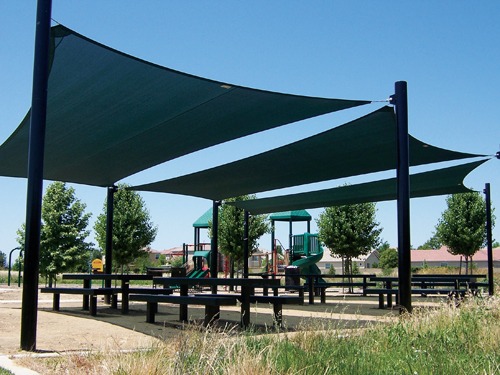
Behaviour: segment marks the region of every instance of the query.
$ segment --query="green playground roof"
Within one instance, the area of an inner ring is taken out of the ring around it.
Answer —
[[[281,212],[276,212],[270,215],[269,218],[270,220],[279,221],[291,221],[295,222],[302,221],[308,221],[313,220],[311,216],[307,211],[302,209],[302,210],[285,211]]]
[[[315,208],[371,202],[394,200],[397,198],[397,183],[396,178],[354,185],[349,185],[316,191],[265,198],[243,201],[238,201],[229,203],[255,214],[269,213],[287,209],[294,210],[306,208]],[[474,169],[489,159],[486,159],[456,166],[410,175],[410,194],[411,198],[439,195],[470,192],[463,184],[464,178]]]
[[[135,190],[161,192],[188,195],[217,200],[253,193],[352,176],[388,170],[396,168],[397,151],[396,132],[396,121],[393,108],[386,106],[378,110],[348,123],[310,137],[257,155],[202,171],[162,181],[131,187]],[[430,145],[410,136],[409,141],[410,165],[412,166],[480,156],[480,155],[452,151]]]
[[[211,221],[213,216],[213,208],[210,208],[201,216],[193,223],[193,227],[198,228],[208,228],[209,226],[209,221]]]
[[[344,109],[370,103],[366,101],[331,99],[285,94],[249,88],[190,75],[141,60],[110,48],[60,25],[52,28],[50,66],[43,178],[99,186],[109,186],[125,177],[180,156],[234,139],[290,123]],[[30,117],[29,111],[16,130],[0,147],[0,176],[27,177],[29,125]]]

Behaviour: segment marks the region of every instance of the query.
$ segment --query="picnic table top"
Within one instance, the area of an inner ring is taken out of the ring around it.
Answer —
[[[437,274],[430,274],[426,275],[412,275],[411,280],[412,282],[435,281],[447,281],[464,280],[468,281],[486,277],[485,275],[469,275]],[[396,276],[376,276],[370,278],[371,281],[390,282],[396,282],[400,279]]]
[[[237,286],[264,287],[265,286],[271,287],[280,285],[280,280],[276,279],[248,278],[200,278],[178,277],[154,277],[152,281],[156,284],[171,285],[183,285],[192,286],[201,285],[212,286],[216,285]]]
[[[61,278],[68,280],[122,280],[126,281],[133,280],[152,280],[154,275],[138,274],[109,274],[99,273],[97,274],[63,274]]]

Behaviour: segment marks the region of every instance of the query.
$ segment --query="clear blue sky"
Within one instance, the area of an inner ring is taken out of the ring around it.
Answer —
[[[315,1],[311,2],[287,1],[204,1],[54,0],[52,16],[57,21],[94,40],[143,59],[178,70],[213,79],[261,89],[305,95],[350,99],[383,100],[393,94],[395,80],[408,81],[410,133],[421,140],[440,147],[474,153],[494,154],[500,147],[500,74],[500,27],[498,21],[500,2],[492,0],[477,2],[456,1]],[[0,2],[0,144],[12,133],[30,107],[36,0]],[[382,102],[361,108],[333,114],[291,125],[199,152],[127,178],[123,182],[138,184],[175,176],[231,161],[299,139],[338,125],[379,108]],[[194,241],[192,223],[212,205],[208,200],[165,194],[142,193],[159,232],[152,248],[165,249]],[[15,232],[25,220],[26,180],[0,177],[0,251],[7,252],[17,245]],[[445,196],[411,200],[411,244],[418,247],[429,238],[445,206]],[[500,202],[499,160],[490,160],[466,178],[466,186],[482,192],[485,182],[491,182],[493,204]],[[377,204],[383,239],[396,247],[397,237],[395,201]],[[74,185],[78,197],[85,202],[94,219],[101,212],[106,193],[102,188]],[[288,224],[278,224],[277,237],[287,244]],[[338,186],[346,181],[342,180],[318,184],[313,188]],[[268,235],[260,241],[261,247],[269,249],[270,241]],[[305,232],[305,224],[296,224],[294,232]],[[368,177],[373,178],[395,176],[392,172]],[[365,181],[366,176],[348,180],[353,183]],[[284,190],[288,192],[304,191],[305,187]],[[494,229],[494,238],[500,239],[500,229]],[[315,219],[321,210],[309,210]],[[412,172],[426,170],[416,167]]]

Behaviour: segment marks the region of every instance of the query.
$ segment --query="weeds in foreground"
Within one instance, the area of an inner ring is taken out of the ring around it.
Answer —
[[[500,374],[500,300],[497,296],[490,298],[472,298],[461,304],[459,308],[442,304],[441,308],[416,310],[412,315],[405,315],[393,323],[375,325],[361,330],[349,331],[329,323],[304,324],[302,331],[293,333],[256,335],[252,333],[243,333],[188,330],[181,333],[177,338],[152,347],[148,350],[131,353],[103,352],[46,359],[43,373],[100,374],[230,374],[246,375],[265,374],[472,374]]]

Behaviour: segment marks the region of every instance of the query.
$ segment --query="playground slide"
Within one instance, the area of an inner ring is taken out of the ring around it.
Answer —
[[[296,260],[291,264],[300,268],[300,274],[321,274],[321,270],[317,267],[316,263],[322,259],[323,255],[323,249],[320,245],[317,253],[309,255]],[[321,278],[319,278],[318,282],[326,282]]]
[[[190,271],[187,275],[187,277],[192,278],[202,278],[206,276],[208,274],[209,270],[205,270],[201,269],[202,270],[194,270]]]

